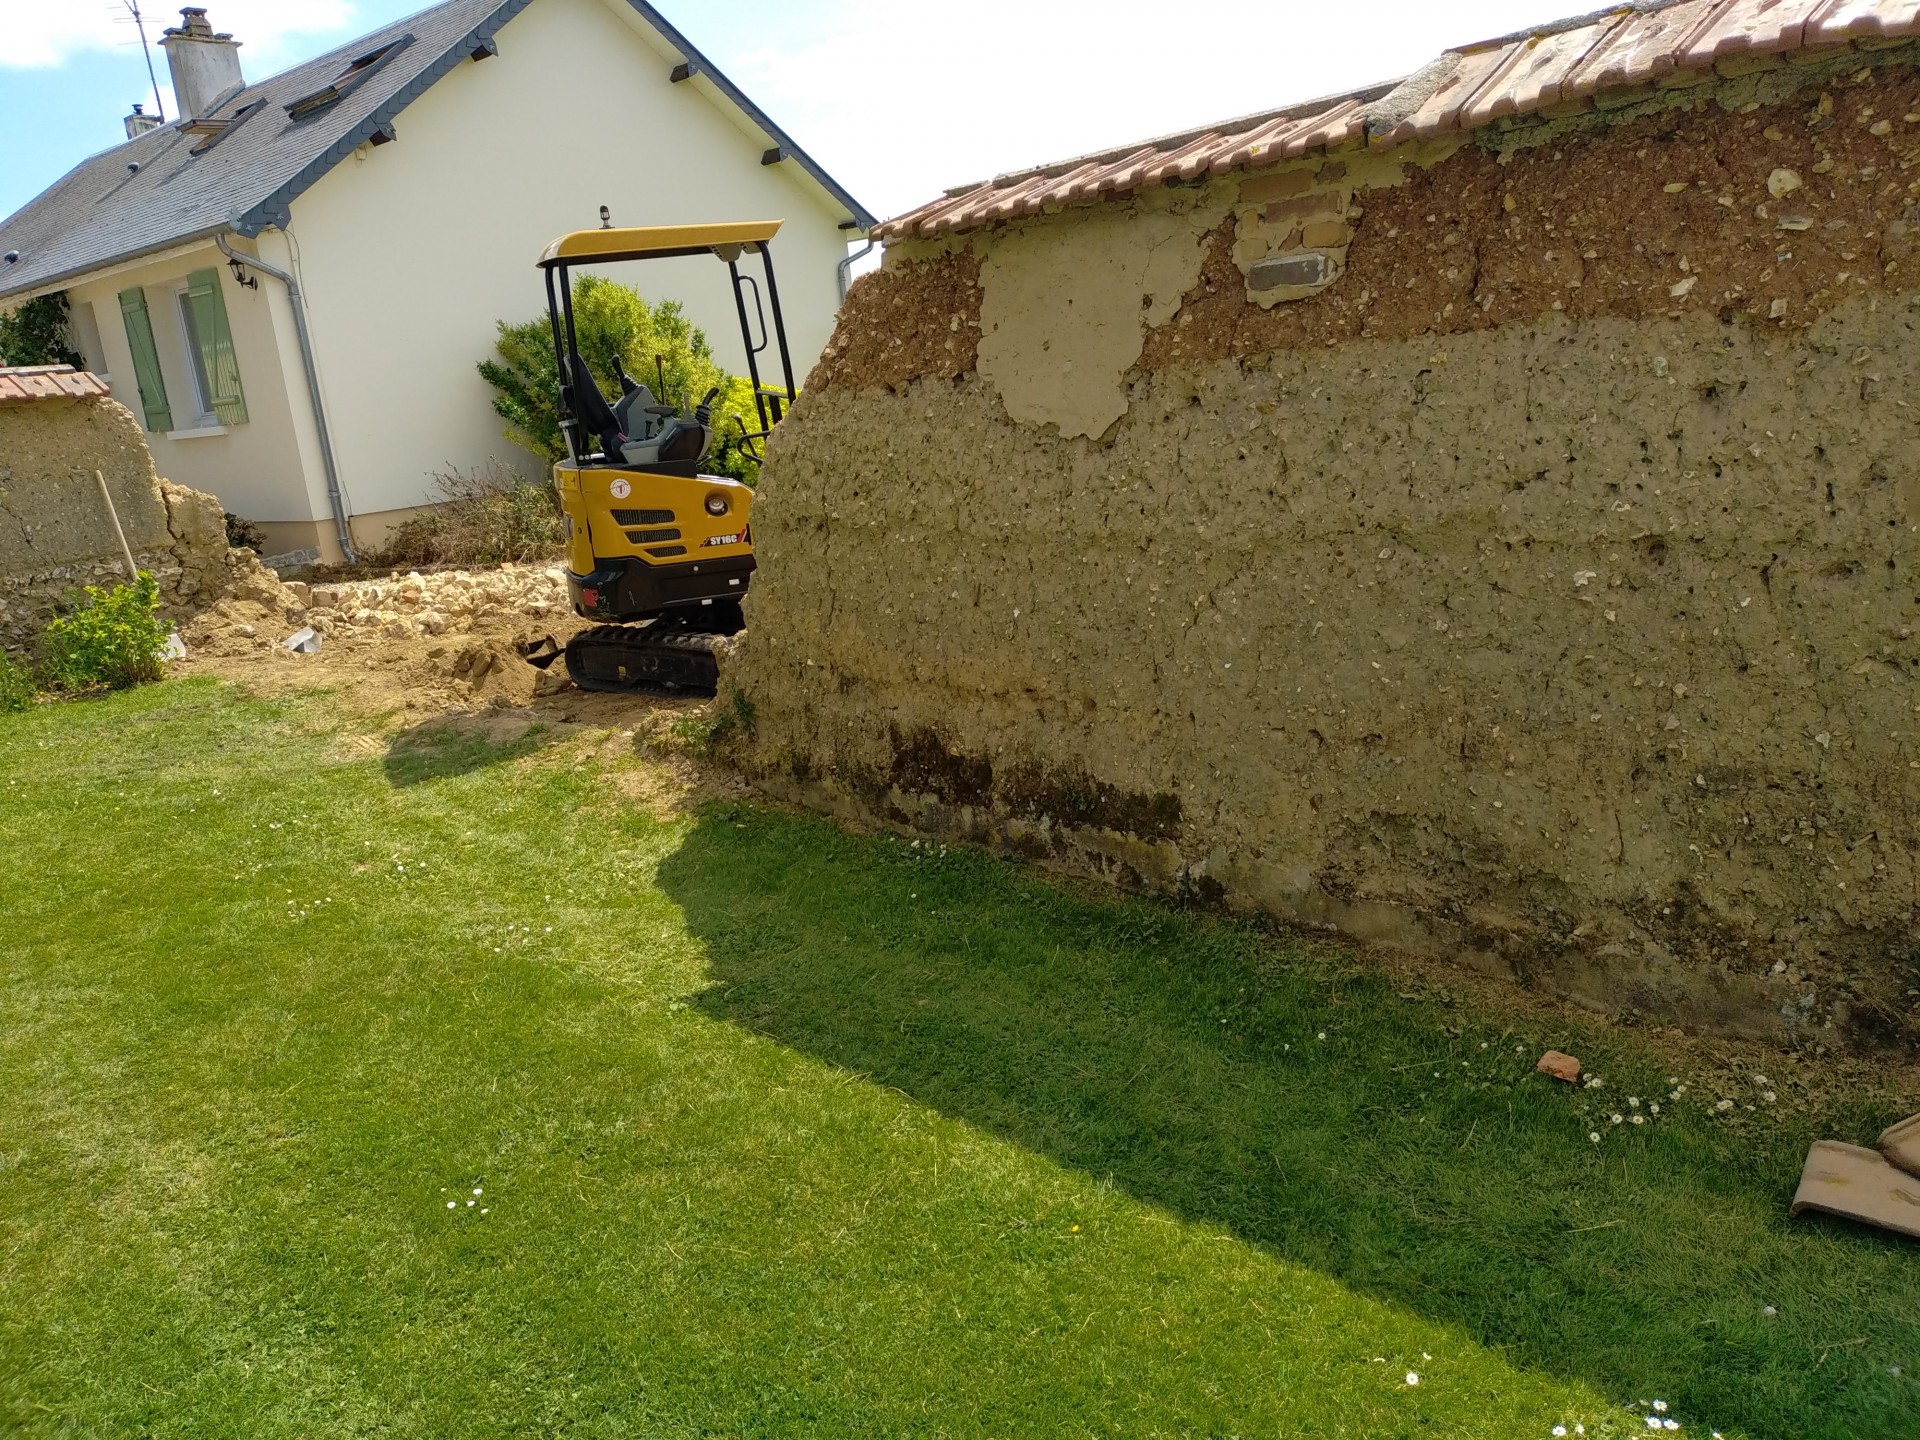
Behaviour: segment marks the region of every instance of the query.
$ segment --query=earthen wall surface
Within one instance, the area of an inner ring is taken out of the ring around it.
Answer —
[[[231,580],[224,517],[214,497],[160,480],[135,417],[117,402],[105,398],[16,401],[0,405],[0,646],[24,654],[59,606],[84,585],[117,585],[127,579],[119,545],[94,472],[103,475],[136,563],[158,581],[164,608],[178,616],[221,593]]]
[[[886,270],[858,285],[806,397],[776,437],[754,518],[761,562],[745,637],[726,671],[757,717],[746,762],[769,788],[826,808],[990,843],[1133,885],[1176,888],[1388,944],[1444,954],[1600,1008],[1716,1031],[1849,1045],[1912,1044],[1920,976],[1920,304],[1920,82],[1898,54],[1875,67],[1781,75],[1410,155],[1332,157],[890,253]]]

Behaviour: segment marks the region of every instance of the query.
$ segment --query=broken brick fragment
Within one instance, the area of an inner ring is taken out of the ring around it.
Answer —
[[[1556,1050],[1549,1050],[1538,1062],[1537,1069],[1541,1073],[1570,1084],[1579,1082],[1582,1072],[1582,1064],[1577,1058]]]

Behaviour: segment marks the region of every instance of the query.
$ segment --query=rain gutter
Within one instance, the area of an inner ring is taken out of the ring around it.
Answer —
[[[215,237],[217,246],[231,260],[278,280],[286,289],[293,315],[311,405],[321,448],[328,497],[337,529],[338,541],[346,564],[357,563],[350,530],[349,519],[321,394],[302,292],[294,276],[263,261],[256,256],[246,255],[231,248],[225,235]]]

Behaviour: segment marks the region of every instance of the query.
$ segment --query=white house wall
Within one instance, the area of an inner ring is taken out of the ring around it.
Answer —
[[[540,465],[506,438],[476,364],[492,355],[498,320],[523,321],[544,314],[544,290],[534,259],[556,234],[595,226],[603,203],[622,226],[772,218],[787,222],[773,248],[797,374],[801,382],[831,333],[838,306],[837,266],[847,253],[840,212],[791,162],[763,167],[757,145],[699,89],[669,82],[667,61],[622,18],[623,0],[540,0],[502,29],[497,56],[462,65],[399,115],[395,144],[363,148],[294,203],[291,232],[309,308],[340,468],[356,515],[405,509],[435,498],[432,476],[450,466],[476,471],[495,458],[535,474]],[[744,374],[744,354],[724,266],[703,257],[616,267],[609,272],[653,299],[680,299],[730,369]]]
[[[316,516],[326,516],[324,487],[316,472],[310,484],[300,430],[306,427],[304,381],[284,366],[280,330],[291,327],[283,293],[263,278],[255,290],[236,285],[223,255],[210,243],[203,248],[170,255],[149,264],[118,268],[69,291],[71,304],[91,307],[100,353],[87,355],[90,366],[103,366],[115,397],[145,422],[118,294],[136,286],[144,290],[174,424],[173,431],[145,435],[161,476],[216,494],[228,511],[275,526],[288,526],[290,537],[309,536]],[[248,414],[248,422],[216,432],[192,433],[195,406],[178,307],[171,292],[194,272],[210,269],[219,274]],[[290,377],[298,390],[290,396]],[[303,407],[296,417],[294,399]]]

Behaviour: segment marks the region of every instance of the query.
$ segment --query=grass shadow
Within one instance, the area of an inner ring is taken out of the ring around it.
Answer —
[[[389,744],[383,763],[389,782],[396,788],[407,788],[429,781],[463,775],[526,757],[556,742],[561,734],[553,726],[516,711],[439,717],[409,728]]]
[[[1920,1435],[1920,1277],[1910,1245],[1836,1223],[1788,1223],[1785,1212],[1811,1122],[1744,1139],[1704,1113],[1711,1097],[1670,1099],[1670,1082],[1624,1038],[1517,1027],[1406,995],[1329,947],[1306,947],[1148,903],[1076,897],[992,856],[846,835],[821,822],[732,806],[708,809],[658,876],[708,950],[713,983],[696,1001],[701,1009],[1112,1183],[1186,1220],[1215,1226],[1371,1295],[1456,1326],[1519,1363],[1592,1383],[1623,1403],[1660,1397],[1693,1427],[1770,1437]],[[1543,1043],[1577,1040],[1610,1081],[1603,1091],[1569,1090],[1532,1073]],[[1638,1127],[1610,1118],[1659,1100],[1663,1115]]]

